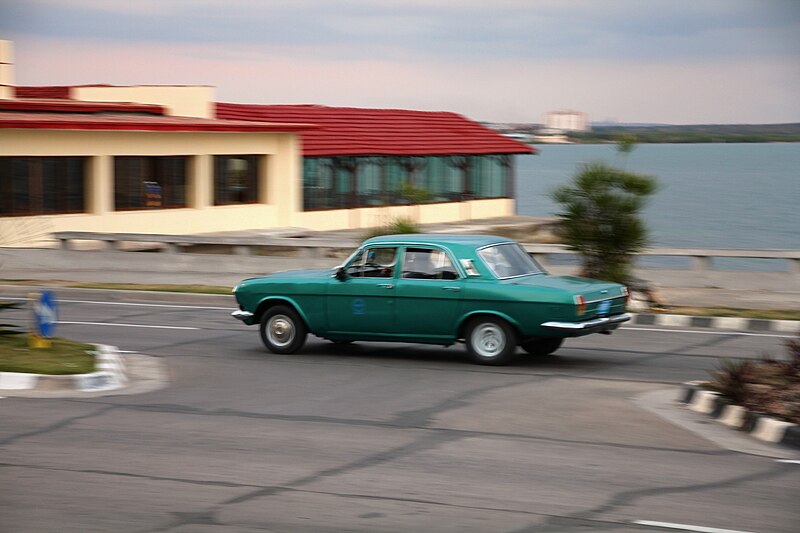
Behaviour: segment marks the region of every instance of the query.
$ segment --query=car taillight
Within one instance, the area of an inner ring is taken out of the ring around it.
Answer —
[[[586,310],[586,303],[585,298],[581,295],[579,296],[575,296],[574,299],[575,303],[577,307],[577,315],[580,315],[579,316],[584,314]]]
[[[622,290],[623,294],[625,297],[625,302],[626,304],[629,303],[631,297],[629,289],[627,287],[623,286]]]

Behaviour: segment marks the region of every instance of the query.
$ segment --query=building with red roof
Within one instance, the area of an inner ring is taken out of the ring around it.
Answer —
[[[535,150],[455,113],[389,109],[367,109],[301,105],[257,105],[214,102],[211,86],[150,86],[118,87],[103,85],[37,87],[17,86],[13,83],[10,43],[0,40],[0,172],[0,222],[46,219],[52,231],[71,230],[158,233],[193,233],[299,225],[317,230],[373,227],[392,217],[407,216],[421,223],[442,222],[513,214],[513,156]]]

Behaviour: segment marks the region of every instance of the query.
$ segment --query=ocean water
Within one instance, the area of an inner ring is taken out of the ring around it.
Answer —
[[[649,230],[651,245],[660,247],[736,248],[741,249],[800,249],[800,143],[768,143],[764,144],[641,144],[625,157],[619,156],[614,145],[537,145],[540,154],[517,156],[517,212],[522,215],[549,216],[558,214],[559,206],[550,199],[549,192],[559,185],[568,184],[584,163],[602,161],[655,177],[660,186],[642,213]]]

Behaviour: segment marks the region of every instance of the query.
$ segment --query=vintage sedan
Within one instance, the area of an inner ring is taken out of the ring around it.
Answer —
[[[366,240],[342,265],[331,270],[301,270],[276,273],[242,281],[233,290],[239,307],[232,316],[249,325],[259,325],[262,342],[273,353],[288,354],[299,350],[310,333],[337,343],[357,341],[392,341],[447,345],[463,341],[472,360],[480,364],[500,365],[510,363],[518,346],[533,355],[547,355],[558,349],[565,338],[598,333],[609,333],[631,317],[625,311],[628,289],[620,284],[577,277],[549,275],[517,242],[502,237],[479,235],[410,234],[382,236]]]

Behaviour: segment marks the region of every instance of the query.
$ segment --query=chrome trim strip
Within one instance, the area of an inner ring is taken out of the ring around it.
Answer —
[[[633,317],[628,313],[624,313],[619,315],[615,315],[608,317],[603,317],[581,322],[559,322],[555,321],[542,323],[541,326],[547,328],[570,331],[592,329],[596,327],[616,325],[630,320]]]
[[[607,297],[596,300],[588,301],[583,302],[586,304],[589,304],[598,303],[603,301],[619,299],[620,298],[624,298],[624,295],[619,295],[617,296]]]
[[[245,321],[253,317],[253,313],[246,311],[240,310],[236,310],[231,313],[232,317],[242,321]]]

